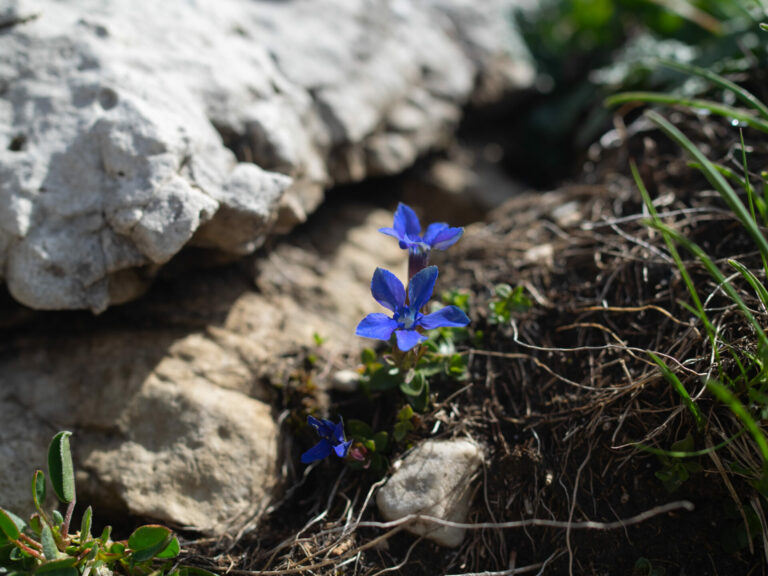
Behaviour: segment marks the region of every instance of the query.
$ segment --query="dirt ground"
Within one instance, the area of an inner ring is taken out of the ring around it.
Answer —
[[[470,531],[459,549],[445,549],[397,530],[354,527],[355,520],[379,521],[371,497],[381,476],[369,471],[353,472],[334,460],[288,482],[285,498],[268,512],[258,528],[220,540],[192,543],[189,561],[235,575],[255,570],[262,574],[551,574],[714,575],[766,573],[760,498],[754,486],[760,458],[731,413],[707,393],[703,381],[712,363],[710,345],[697,322],[683,304],[690,298],[660,234],[647,227],[640,195],[630,177],[629,158],[636,160],[644,181],[666,221],[700,244],[724,268],[724,258],[736,257],[749,266],[760,261],[742,229],[704,179],[691,168],[679,148],[642,120],[627,127],[620,121],[609,148],[592,148],[577,179],[553,192],[521,194],[493,213],[487,222],[471,225],[459,245],[435,259],[441,270],[440,286],[469,290],[472,343],[460,351],[468,357],[471,378],[462,383],[437,383],[434,402],[410,440],[429,436],[439,422],[438,437],[470,436],[486,447],[488,457],[476,490],[468,523],[484,525]],[[674,112],[667,114],[715,160],[739,169],[738,131],[727,123]],[[734,346],[752,347],[749,329],[699,264],[680,251],[716,325]],[[318,392],[311,382],[336,368],[355,368],[356,358],[329,368],[320,349],[306,352],[319,358],[314,364],[297,358],[297,382],[282,394],[297,420]],[[333,395],[333,407],[345,418],[366,413],[384,429],[403,402],[396,394],[368,398]],[[504,324],[490,324],[488,311],[495,284],[523,286],[533,305]],[[678,376],[704,414],[705,424],[699,431],[680,398],[647,353],[654,350]],[[666,458],[647,451],[679,449],[681,440],[704,455],[683,460]],[[295,459],[313,440],[300,433],[286,455]],[[766,141],[748,132],[753,159],[759,158]],[[743,295],[757,312],[756,300],[746,289]],[[737,436],[718,450],[706,449]],[[738,369],[725,360],[724,371]]]

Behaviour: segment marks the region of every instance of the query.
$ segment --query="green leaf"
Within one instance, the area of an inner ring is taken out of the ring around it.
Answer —
[[[371,391],[384,391],[392,389],[398,386],[401,381],[400,371],[394,367],[387,367],[383,366],[371,374],[368,381],[368,386]]]
[[[405,420],[399,422],[395,424],[393,432],[393,437],[397,442],[401,442],[414,428],[413,424],[409,420]]]
[[[411,378],[402,382],[399,387],[402,392],[407,395],[417,397],[421,395],[427,383],[425,376],[422,372],[416,371]]]
[[[69,442],[69,436],[71,436],[71,432],[63,431],[55,435],[49,446],[48,457],[48,465],[51,482],[55,492],[60,501],[67,504],[71,502],[75,497],[75,489],[73,465]]]
[[[91,535],[90,532],[91,528],[92,516],[92,510],[91,506],[88,506],[83,515],[81,520],[80,539],[81,543],[85,540],[90,539]]]
[[[403,421],[409,421],[413,418],[414,414],[412,407],[406,403],[400,410],[397,415],[397,420],[402,422]]]
[[[429,395],[429,383],[425,379],[424,385],[421,392],[418,396],[407,396],[408,403],[412,405],[415,410],[422,413],[426,411],[429,405],[430,396]]]
[[[371,364],[377,362],[377,356],[374,350],[368,348],[364,348],[361,354],[361,362],[365,365]]]
[[[167,547],[155,556],[156,558],[160,559],[164,559],[175,558],[179,555],[180,551],[180,545],[178,539],[174,536],[171,540]]]
[[[35,507],[40,514],[43,514],[42,505],[44,504],[46,497],[46,482],[44,472],[41,470],[36,470],[33,479],[32,491],[33,497],[33,502]]]
[[[345,427],[348,437],[361,439],[370,438],[373,434],[371,427],[366,423],[360,420],[352,419],[345,422]]]
[[[23,521],[21,528],[16,522],[12,514],[0,507],[0,531],[5,535],[8,540],[18,540],[21,534],[21,530],[23,529]]]
[[[59,556],[59,552],[52,532],[50,526],[46,523],[44,523],[42,529],[41,541],[43,549],[43,553],[47,561],[51,561],[56,560]]]
[[[375,449],[378,453],[386,450],[388,443],[388,433],[385,431],[380,431],[373,435],[373,440],[375,445]]]
[[[104,528],[101,535],[100,534],[99,541],[101,542],[102,546],[105,546],[109,540],[111,535],[112,527],[108,525],[104,527]]]
[[[29,527],[34,533],[39,535],[42,531],[42,527],[43,523],[40,514],[33,514],[30,518]]]
[[[671,451],[688,452],[693,451],[694,447],[694,440],[692,435],[690,431],[688,431],[685,437],[675,442],[671,446]]]
[[[87,562],[96,558],[98,554],[100,549],[100,543],[93,541],[89,551],[86,557]]]
[[[126,550],[126,546],[123,542],[114,542],[110,545],[108,550],[110,554],[125,555]]]
[[[78,571],[74,566],[77,560],[76,558],[65,558],[63,559],[44,563],[36,569],[34,575],[57,576],[78,576]]]
[[[511,296],[513,291],[512,287],[508,284],[502,283],[504,284],[499,284],[494,287],[495,294],[498,298],[505,299]]]
[[[136,562],[142,562],[150,560],[169,546],[173,537],[173,533],[169,528],[159,525],[148,525],[137,528],[130,536],[127,544],[133,552],[131,556],[132,560]]]
[[[64,520],[63,516],[61,514],[58,510],[54,510],[52,514],[54,526],[59,527],[63,524]]]

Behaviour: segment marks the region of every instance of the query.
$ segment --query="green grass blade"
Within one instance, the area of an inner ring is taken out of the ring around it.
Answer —
[[[682,399],[684,403],[693,416],[699,431],[703,430],[704,421],[698,408],[690,396],[688,392],[677,376],[657,355],[652,352],[648,351],[648,354],[659,367],[666,380],[671,383]]]
[[[746,432],[746,429],[740,429],[737,433],[720,443],[709,448],[689,452],[687,451],[665,450],[641,444],[636,445],[638,449],[655,455],[681,459],[698,457],[708,455],[721,449],[727,446],[740,437]]]
[[[708,180],[715,188],[734,214],[740,221],[755,243],[761,254],[768,257],[768,243],[757,225],[751,217],[749,212],[733,189],[712,163],[687,137],[668,121],[657,113],[650,110],[645,112],[650,120],[658,126],[671,138],[684,148],[702,167],[702,172]]]
[[[755,209],[755,205],[754,192],[749,179],[749,174],[746,153],[746,148],[743,135],[743,132],[740,128],[739,132],[743,166],[745,187],[747,194],[751,217],[757,226],[758,221]],[[768,259],[765,254],[761,253],[761,257],[764,270],[768,276]]]
[[[741,274],[753,289],[765,308],[768,310],[768,290],[762,282],[748,269],[742,264],[730,258],[727,263],[741,273]]]
[[[768,107],[764,104],[752,93],[724,77],[708,70],[700,67],[676,61],[662,59],[657,62],[666,67],[703,78],[722,88],[731,92],[741,101],[756,111],[764,119],[768,120]]]
[[[715,351],[716,358],[719,360],[718,350],[716,344],[716,332],[708,318],[705,311],[700,297],[672,239],[660,229],[663,236],[669,252],[675,263],[694,303],[695,309],[690,310],[693,314],[701,320],[704,325],[713,350]],[[662,223],[654,206],[634,161],[630,161],[630,166],[636,185],[640,192],[644,202],[654,223],[661,225]]]
[[[682,246],[696,257],[704,266],[715,281],[716,280],[723,290],[739,309],[754,329],[761,346],[768,347],[768,339],[763,329],[737,292],[719,269],[704,251],[696,244],[681,234],[671,228],[660,222],[650,222],[651,226],[669,235],[676,242]]]
[[[745,190],[746,190],[749,207],[749,211],[753,221],[757,224],[757,219],[754,205],[753,190],[750,182],[746,155],[745,144],[743,136],[743,131],[740,128],[739,130],[742,157],[744,176]]]
[[[768,133],[768,122],[743,109],[733,107],[708,100],[686,98],[665,93],[647,92],[623,92],[609,97],[605,101],[605,106],[610,107],[631,102],[651,103],[673,105],[706,110],[714,114],[742,122],[758,130]]]
[[[715,169],[725,177],[732,181],[742,188],[746,189],[746,182],[742,177],[729,168],[719,164],[712,163]],[[688,162],[688,167],[703,171],[703,165],[697,162]]]
[[[768,442],[763,432],[747,409],[729,389],[717,381],[712,380],[706,383],[708,389],[722,402],[726,404],[731,410],[741,421],[753,437],[758,447],[763,460],[764,467],[768,461]]]

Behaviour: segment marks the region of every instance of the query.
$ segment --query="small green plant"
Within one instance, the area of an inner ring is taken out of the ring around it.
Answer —
[[[654,474],[663,484],[666,490],[671,493],[678,489],[690,478],[691,474],[702,472],[703,468],[699,463],[691,460],[687,460],[668,455],[668,453],[658,453],[658,457],[662,466],[663,467]],[[694,438],[689,432],[684,438],[672,444],[671,452],[688,453],[693,451],[694,445]]]
[[[533,305],[532,300],[525,295],[523,286],[518,286],[513,288],[508,284],[499,284],[494,287],[494,295],[489,304],[489,322],[492,324],[507,324],[511,321],[513,314],[528,311]]]
[[[32,496],[36,511],[28,522],[0,507],[0,574],[7,576],[37,575],[42,576],[87,576],[92,573],[103,574],[103,570],[134,576],[214,576],[209,572],[198,568],[174,566],[174,560],[180,553],[179,540],[169,528],[159,525],[147,525],[139,527],[125,540],[115,541],[111,539],[111,526],[106,526],[99,536],[92,535],[92,510],[89,506],[83,514],[79,531],[71,533],[71,523],[76,501],[74,473],[69,441],[70,432],[63,431],[54,436],[48,450],[48,478],[58,500],[67,506],[64,517],[57,509],[49,512],[44,509],[47,492],[46,476],[42,470],[36,470],[32,483]]]
[[[456,351],[456,342],[469,339],[466,326],[471,322],[467,314],[469,295],[459,291],[443,293],[442,304],[431,301],[439,274],[437,266],[429,265],[430,253],[435,250],[446,250],[460,239],[465,230],[440,222],[430,224],[424,231],[415,212],[401,202],[395,212],[392,227],[381,228],[379,232],[396,239],[401,249],[408,251],[408,281],[406,285],[391,272],[377,267],[371,281],[372,298],[390,313],[373,312],[367,315],[357,324],[356,335],[386,342],[389,348],[380,355],[370,349],[364,349],[362,356],[363,367],[359,379],[362,389],[369,395],[398,389],[406,400],[411,416],[405,419],[398,418],[398,427],[394,432],[397,442],[413,428],[405,430],[406,423],[413,415],[413,411],[425,412],[431,403],[430,379],[437,376],[460,381],[468,377],[467,360]],[[310,414],[308,421],[321,438],[317,444],[302,454],[301,461],[307,463],[321,460],[333,453],[356,466],[383,468],[387,462],[383,454],[387,449],[389,436],[387,432],[374,432],[366,423],[350,420],[347,439],[342,421],[319,420]]]

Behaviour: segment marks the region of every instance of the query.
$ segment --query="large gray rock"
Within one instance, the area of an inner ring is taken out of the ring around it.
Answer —
[[[452,522],[465,523],[470,506],[473,486],[472,481],[483,461],[483,452],[478,445],[468,440],[455,439],[451,440],[428,440],[417,447],[401,461],[395,464],[395,471],[377,494],[377,507],[386,520],[394,521],[412,515],[429,516]],[[465,534],[465,529],[419,520],[408,524],[407,529],[414,534],[422,535],[443,546],[455,547],[461,544]]]
[[[392,223],[392,213],[347,208],[333,212],[330,222],[327,211],[294,242],[281,244],[267,256],[253,262],[254,268],[236,267],[184,276],[145,299],[97,317],[39,313],[16,335],[6,329],[0,336],[0,471],[0,505],[24,516],[32,511],[30,484],[34,467],[44,467],[47,442],[57,429],[71,429],[80,502],[121,515],[128,513],[217,534],[241,525],[261,511],[273,495],[277,481],[278,428],[272,415],[270,382],[282,383],[292,369],[291,358],[302,357],[302,347],[314,346],[315,332],[328,339],[322,347],[328,355],[355,354],[368,342],[353,335],[358,320],[378,306],[370,295],[370,280],[376,266],[384,266],[403,276],[407,259],[397,243],[375,231]]]
[[[401,171],[426,149],[442,145],[459,120],[461,108],[479,86],[495,85],[496,91],[529,85],[533,73],[522,49],[514,48],[506,23],[515,0],[429,0],[303,0],[281,1],[228,0],[104,2],[100,0],[8,0],[0,11],[0,225],[0,275],[17,301],[39,309],[90,309],[97,312],[140,295],[157,269],[190,243],[241,255],[258,247],[270,229],[282,231],[303,220],[322,200],[322,191],[331,184]]]

